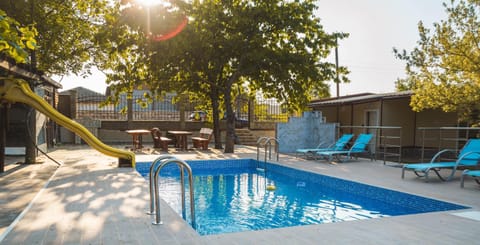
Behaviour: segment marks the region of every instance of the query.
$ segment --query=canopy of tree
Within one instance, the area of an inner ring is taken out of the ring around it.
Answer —
[[[118,7],[114,6],[112,1],[103,0],[73,0],[67,1],[45,0],[30,0],[24,1],[10,0],[0,1],[0,9],[24,26],[35,27],[38,32],[36,39],[36,49],[31,55],[31,63],[35,68],[44,72],[48,75],[66,75],[72,73],[79,75],[87,75],[91,66],[102,61],[96,59],[99,49],[97,35],[100,29],[104,26],[107,19],[114,18],[115,12],[118,12]]]
[[[146,39],[146,47],[141,47],[139,42],[127,48],[128,52],[116,57],[122,62],[113,62],[111,81],[120,89],[138,87],[144,85],[157,91],[174,90],[180,93],[192,94],[210,101],[213,117],[214,128],[218,128],[219,108],[224,108],[227,116],[227,135],[225,152],[233,152],[234,132],[234,114],[232,106],[232,96],[239,91],[249,91],[251,95],[260,90],[265,96],[277,98],[292,110],[303,109],[313,94],[323,97],[328,95],[328,86],[325,81],[335,79],[337,72],[334,64],[325,61],[335,45],[338,38],[343,38],[348,35],[341,33],[329,34],[324,31],[319,18],[314,16],[314,11],[317,7],[314,0],[298,1],[261,1],[235,1],[206,0],[202,1],[177,2],[169,7],[146,9],[131,2],[130,9],[125,10],[123,15],[132,30],[143,32],[147,37],[153,33],[167,32],[182,23],[183,18],[188,15],[188,23],[184,30],[174,37],[162,42],[157,42]],[[348,72],[343,66],[338,71],[341,81],[348,81],[345,76]],[[138,16],[148,16],[149,24],[138,20]],[[136,79],[120,80],[119,75],[123,77],[131,76]],[[215,139],[219,135],[219,131],[215,129]],[[164,26],[163,30],[157,26]]]
[[[443,3],[449,18],[433,25],[433,30],[426,28],[421,21],[418,26],[420,37],[417,47],[409,53],[395,50],[396,56],[407,62],[406,68],[407,78],[397,80],[397,89],[414,91],[410,105],[416,111],[439,108],[447,112],[458,111],[464,120],[474,124],[480,122],[479,114],[480,90],[480,1],[476,0],[457,1],[453,0],[449,4]]]

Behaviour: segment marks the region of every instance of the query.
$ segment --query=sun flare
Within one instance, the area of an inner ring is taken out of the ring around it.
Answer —
[[[157,5],[161,5],[168,6],[171,4],[167,1],[163,0],[136,0],[137,3],[141,5],[148,6],[146,7]]]

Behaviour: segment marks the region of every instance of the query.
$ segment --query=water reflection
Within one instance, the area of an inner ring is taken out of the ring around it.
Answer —
[[[307,180],[297,180],[284,176],[250,170],[239,169],[238,171],[226,174],[210,175],[195,175],[194,179],[197,231],[202,235],[293,226],[325,223],[381,217],[389,215],[380,213],[383,207],[392,205],[366,198],[362,198],[355,193],[325,187]],[[179,213],[181,207],[180,188],[177,177],[161,177],[160,196]],[[277,189],[273,191],[267,190],[267,186],[274,183]]]

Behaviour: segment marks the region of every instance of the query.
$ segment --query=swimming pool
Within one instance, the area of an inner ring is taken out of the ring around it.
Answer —
[[[205,235],[265,229],[366,219],[440,211],[463,209],[468,207],[413,195],[341,179],[290,168],[266,162],[266,171],[257,170],[258,166],[264,167],[265,163],[250,159],[233,159],[231,160],[197,160],[187,161],[191,166],[194,178],[196,222],[196,230],[201,235]],[[162,169],[160,181],[160,197],[168,203],[177,213],[181,214],[181,205],[178,166],[171,164]],[[136,166],[137,171],[148,180],[149,168],[152,162],[139,162]],[[271,185],[277,187],[273,192],[266,189]]]

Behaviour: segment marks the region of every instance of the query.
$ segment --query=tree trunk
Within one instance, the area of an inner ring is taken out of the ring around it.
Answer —
[[[27,113],[26,118],[26,123],[25,152],[25,163],[28,164],[34,164],[36,161],[36,146],[35,148],[36,140],[36,111],[34,108],[28,107],[29,112]]]
[[[3,173],[5,169],[5,156],[6,138],[6,134],[8,122],[7,114],[8,116],[7,108],[7,104],[1,104],[0,107],[0,173]]]
[[[227,117],[226,118],[226,138],[225,142],[226,142],[224,153],[234,153],[235,131],[235,115],[234,115],[232,106],[231,101],[231,86],[227,86],[225,89],[224,98],[224,102],[225,104]]]
[[[214,131],[213,132],[215,140],[215,149],[223,149],[223,147],[221,141],[220,121],[219,118],[219,95],[218,90],[214,89],[212,89],[210,95],[212,97],[210,97],[212,105],[212,111],[213,127]]]

